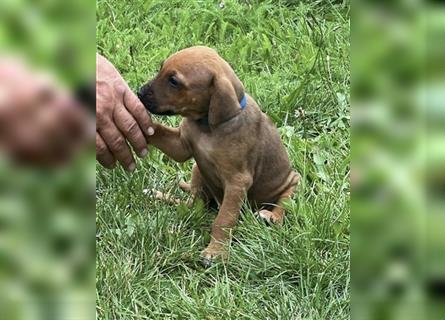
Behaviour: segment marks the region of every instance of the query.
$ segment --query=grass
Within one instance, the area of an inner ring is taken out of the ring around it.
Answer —
[[[187,197],[176,186],[181,179],[189,180],[192,161],[182,164],[175,163],[153,148],[147,158],[139,160],[137,170],[131,175],[120,168],[110,171],[97,166],[97,314],[99,319],[349,319],[349,12],[349,4],[336,1],[226,1],[223,8],[216,1],[140,1],[98,0],[97,5],[97,28],[98,50],[111,60],[134,89],[156,74],[161,62],[172,53],[184,47],[201,44],[215,48],[233,67],[249,93],[277,125],[294,167],[302,174],[303,178],[296,194],[289,204],[285,224],[281,227],[268,226],[261,221],[246,206],[234,234],[228,262],[218,262],[206,270],[200,265],[199,254],[209,240],[209,228],[217,212],[205,210],[199,203],[192,208],[171,206],[143,194],[145,188],[172,192],[179,197]],[[180,118],[156,119],[173,125],[179,124]]]

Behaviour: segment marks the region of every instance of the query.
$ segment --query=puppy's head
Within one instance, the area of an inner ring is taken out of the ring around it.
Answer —
[[[244,94],[243,86],[228,63],[221,58],[214,50],[203,46],[186,48],[174,54],[163,63],[159,72],[155,78],[142,86],[138,93],[140,100],[151,113],[161,115],[180,115],[196,120],[208,117],[208,121],[211,126],[215,126],[228,120],[235,116],[241,111],[239,103]]]

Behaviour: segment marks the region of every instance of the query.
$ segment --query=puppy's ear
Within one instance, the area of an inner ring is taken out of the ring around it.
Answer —
[[[234,117],[241,112],[241,110],[236,91],[232,83],[226,76],[220,75],[216,75],[213,79],[213,88],[211,97],[210,102],[208,114],[208,121],[211,128],[214,128],[223,123],[229,120]]]

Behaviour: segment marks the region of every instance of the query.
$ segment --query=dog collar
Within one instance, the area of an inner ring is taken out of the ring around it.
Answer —
[[[241,98],[240,105],[242,111],[246,106],[247,102],[247,98],[245,94],[244,95],[242,99]]]

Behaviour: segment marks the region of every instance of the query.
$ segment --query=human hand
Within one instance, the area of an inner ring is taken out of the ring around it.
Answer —
[[[154,135],[154,128],[149,115],[143,105],[131,90],[114,66],[105,58],[98,54],[96,56],[96,152],[98,161],[105,167],[112,168],[116,165],[116,160],[120,162],[123,167],[130,171],[134,170],[136,165],[128,143],[132,146],[135,151],[140,157],[144,157],[148,153],[146,135]]]

